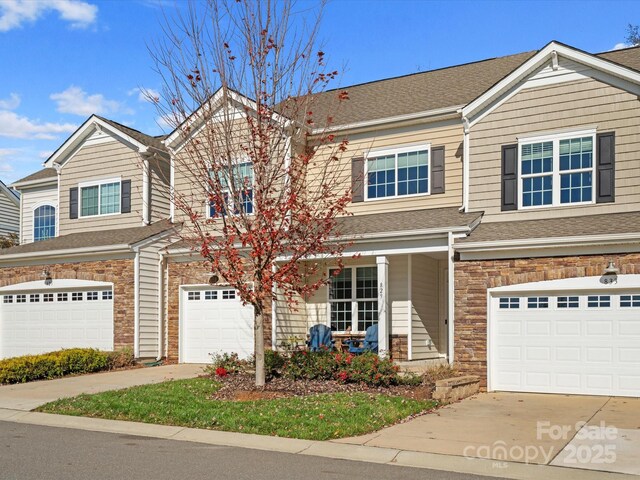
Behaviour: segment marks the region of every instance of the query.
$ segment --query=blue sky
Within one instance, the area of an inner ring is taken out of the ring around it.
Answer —
[[[154,106],[140,95],[139,88],[161,90],[160,80],[155,71],[146,46],[161,35],[159,26],[164,12],[170,15],[182,4],[171,0],[0,0],[0,179],[10,183],[40,168],[42,162],[92,113],[97,113],[151,134],[162,133]],[[592,52],[610,50],[623,43],[628,23],[640,23],[640,2],[540,1],[491,1],[333,0],[326,9],[321,30],[323,47],[330,59],[343,73],[339,83],[347,85],[536,49],[555,39]],[[297,0],[302,11],[311,4],[311,0]]]

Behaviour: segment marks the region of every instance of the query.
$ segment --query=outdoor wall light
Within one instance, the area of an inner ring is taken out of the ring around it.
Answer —
[[[45,269],[44,271],[43,269],[41,276],[44,278],[44,282],[46,286],[50,286],[52,283],[52,278],[51,274],[49,270]]]
[[[209,283],[210,285],[214,285],[218,283],[219,279],[218,275],[213,274],[209,279]]]
[[[617,277],[619,270],[615,265],[614,261],[610,261],[608,265],[605,269],[602,278],[602,282],[605,284],[610,284],[617,283]]]

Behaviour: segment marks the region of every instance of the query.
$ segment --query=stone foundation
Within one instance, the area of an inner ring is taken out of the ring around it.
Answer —
[[[408,339],[407,335],[391,335],[390,347],[391,358],[395,361],[400,362],[408,360]]]

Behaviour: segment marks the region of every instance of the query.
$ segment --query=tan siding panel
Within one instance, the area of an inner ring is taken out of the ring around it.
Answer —
[[[412,359],[417,360],[431,358],[438,356],[439,332],[440,325],[439,316],[438,262],[438,261],[425,255],[413,254],[412,260]]]
[[[58,197],[56,186],[48,186],[46,187],[38,187],[22,190],[22,243],[29,243],[33,242],[33,212],[36,207],[43,204],[50,204],[57,208]]]

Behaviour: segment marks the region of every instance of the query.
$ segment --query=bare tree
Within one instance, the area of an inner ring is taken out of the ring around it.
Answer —
[[[627,36],[625,37],[625,41],[628,45],[632,46],[636,46],[640,45],[640,33],[638,25],[628,24],[627,29]]]
[[[4,236],[0,236],[0,249],[13,247],[19,244],[18,237],[16,234],[9,234]]]
[[[345,244],[334,240],[339,236],[338,219],[347,213],[347,206],[351,199],[351,186],[344,181],[349,173],[340,158],[347,148],[347,138],[337,138],[329,132],[332,122],[330,112],[349,98],[346,91],[326,91],[327,85],[336,78],[337,72],[326,67],[325,55],[316,45],[322,5],[312,17],[310,12],[296,13],[294,4],[287,0],[210,0],[205,3],[191,3],[186,11],[166,23],[164,40],[152,47],[152,53],[163,82],[163,94],[157,105],[166,122],[175,127],[179,140],[173,148],[175,184],[172,200],[186,222],[181,235],[200,255],[222,282],[235,288],[244,302],[253,306],[255,314],[254,329],[257,385],[264,385],[264,321],[275,287],[293,309],[299,296],[308,296],[328,281],[322,259],[335,258],[340,267]]]

